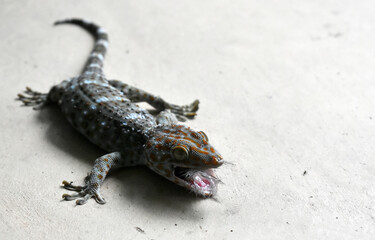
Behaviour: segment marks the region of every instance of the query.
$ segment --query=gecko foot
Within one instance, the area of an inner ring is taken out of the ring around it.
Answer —
[[[47,98],[48,94],[42,93],[35,91],[28,87],[25,88],[27,89],[23,92],[27,95],[26,96],[23,94],[18,94],[18,96],[17,100],[19,100],[23,102],[25,106],[34,106],[33,108],[34,110],[38,110],[42,108],[47,102]]]
[[[173,104],[167,104],[166,108],[171,110],[172,114],[173,112],[179,120],[182,121],[186,120],[185,117],[189,118],[193,118],[198,113],[196,113],[199,108],[199,100],[195,100],[194,102],[188,105],[181,106]]]
[[[105,204],[106,202],[104,198],[101,195],[98,188],[92,187],[91,187],[87,184],[84,186],[76,186],[64,180],[62,183],[64,188],[71,191],[75,191],[79,193],[69,195],[71,194],[63,194],[62,197],[65,200],[69,201],[77,199],[76,202],[77,205],[82,205],[86,204],[89,199],[93,197],[99,204]]]

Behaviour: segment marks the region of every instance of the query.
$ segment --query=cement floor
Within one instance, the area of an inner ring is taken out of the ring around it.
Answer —
[[[0,239],[373,239],[375,232],[374,208],[375,188],[375,83],[375,5],[373,1],[306,0],[266,1],[173,1],[169,0],[113,1],[13,1],[1,0],[0,5],[0,53],[0,114],[0,157]],[[26,85],[45,92],[54,84],[79,73],[93,45],[92,38],[83,30],[74,26],[52,27],[53,21],[76,16],[94,21],[107,28],[110,38],[110,47],[105,63],[106,75],[159,95],[174,103],[183,104],[199,99],[201,103],[197,118],[186,123],[195,129],[204,130],[212,143],[230,164],[223,165],[217,172],[223,182],[215,199],[201,200],[143,167],[129,168],[109,176],[102,189],[108,204],[99,206],[93,199],[84,206],[75,206],[74,202],[61,202],[61,195],[67,191],[59,187],[64,179],[80,183],[101,151],[72,129],[57,108],[50,107],[38,112],[20,105],[14,98]]]

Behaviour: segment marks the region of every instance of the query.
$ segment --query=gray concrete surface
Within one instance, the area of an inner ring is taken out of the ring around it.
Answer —
[[[375,98],[375,5],[373,1],[316,0],[256,1],[174,1],[170,0],[110,1],[1,1],[0,6],[0,90],[0,143],[0,239],[373,239],[375,232],[374,188]],[[223,182],[215,199],[201,200],[143,167],[125,169],[114,174],[105,182],[102,192],[109,203],[102,206],[91,200],[87,205],[76,207],[74,203],[60,201],[64,190],[59,187],[63,179],[81,182],[101,152],[72,129],[55,107],[49,107],[39,112],[21,106],[14,98],[26,85],[45,92],[54,84],[79,73],[93,45],[91,37],[79,28],[72,26],[52,27],[53,21],[68,17],[81,17],[100,23],[108,30],[111,42],[104,69],[108,77],[116,78],[162,96],[175,103],[184,104],[198,98],[202,102],[198,117],[187,124],[196,129],[204,130],[229,163],[217,171]]]

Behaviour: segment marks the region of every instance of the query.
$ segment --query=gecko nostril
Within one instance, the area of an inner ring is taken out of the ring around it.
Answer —
[[[211,164],[217,166],[221,166],[223,163],[222,158],[218,157],[212,156]]]
[[[218,155],[217,157],[217,161],[216,165],[221,166],[224,162],[222,155]]]

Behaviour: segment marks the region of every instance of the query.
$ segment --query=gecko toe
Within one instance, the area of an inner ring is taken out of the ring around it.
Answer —
[[[199,108],[199,103],[200,103],[198,99],[194,101],[191,105],[191,107],[190,111],[192,112],[196,112]]]
[[[76,186],[71,183],[73,182],[69,182],[65,180],[62,182],[63,186],[62,187],[68,190],[73,191],[81,192],[85,187],[80,186]]]
[[[76,204],[79,205],[83,205],[87,203],[88,199],[90,199],[92,196],[92,194],[87,194],[83,196],[83,198],[76,200]]]
[[[79,198],[83,197],[84,195],[84,193],[80,193],[74,194],[73,195],[67,194],[66,193],[62,195],[62,198],[67,201],[71,201],[76,199]]]
[[[101,204],[105,204],[106,202],[104,198],[102,197],[100,193],[96,193],[94,196],[95,199],[97,203]]]

